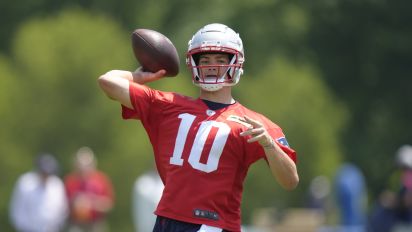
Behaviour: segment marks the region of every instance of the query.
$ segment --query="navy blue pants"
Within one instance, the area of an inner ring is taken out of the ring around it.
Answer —
[[[154,227],[153,232],[196,232],[200,229],[201,225],[199,224],[195,224],[179,221],[172,219],[160,216],[157,216],[156,222]],[[223,232],[227,232],[229,231],[223,230]]]

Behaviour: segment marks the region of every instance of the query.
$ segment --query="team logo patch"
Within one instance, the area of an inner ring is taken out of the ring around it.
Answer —
[[[227,119],[229,121],[231,121],[236,122],[245,126],[249,128],[250,128],[254,127],[250,124],[246,122],[243,121],[245,120],[241,117],[234,115],[229,115]]]
[[[285,137],[280,137],[282,138],[278,138],[277,141],[278,142],[283,145],[289,147],[289,145]]]
[[[209,219],[217,221],[218,219],[219,221],[219,217],[217,213],[216,212],[208,211],[209,210],[194,209],[193,212],[194,216],[197,217]]]

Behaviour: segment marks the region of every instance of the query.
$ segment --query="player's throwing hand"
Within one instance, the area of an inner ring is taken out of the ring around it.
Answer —
[[[140,84],[144,84],[150,82],[160,79],[165,76],[166,72],[166,70],[162,69],[154,73],[150,72],[147,72],[143,71],[142,67],[140,67],[137,69],[132,73],[133,77],[133,81]]]

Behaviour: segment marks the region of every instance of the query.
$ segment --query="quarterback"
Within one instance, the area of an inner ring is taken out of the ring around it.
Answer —
[[[165,186],[162,197],[155,212],[157,219],[153,232],[175,232],[179,231],[200,232],[240,231],[241,219],[240,209],[244,179],[251,164],[260,159],[265,159],[276,181],[287,190],[295,189],[299,181],[296,164],[296,152],[289,146],[281,128],[264,116],[245,107],[232,97],[231,88],[238,83],[243,72],[243,65],[245,58],[242,41],[238,34],[225,25],[214,23],[205,26],[195,33],[189,43],[186,62],[192,74],[193,82],[200,89],[198,98],[193,98],[170,92],[159,91],[148,87],[145,83],[158,80],[165,75],[165,69],[155,73],[145,72],[140,68],[135,71],[112,70],[99,77],[98,81],[101,88],[109,98],[116,100],[122,105],[122,119],[136,119],[141,121],[148,135],[153,148],[157,169]]]

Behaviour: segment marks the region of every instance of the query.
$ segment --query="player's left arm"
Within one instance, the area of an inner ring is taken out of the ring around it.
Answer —
[[[272,173],[275,178],[282,187],[288,190],[293,190],[297,185],[299,181],[299,178],[296,165],[292,159],[281,149],[277,143],[275,143],[262,123],[256,120],[250,118],[244,115],[244,122],[245,122],[253,126],[240,134],[242,136],[252,136],[246,141],[249,143],[258,142],[263,148]]]

